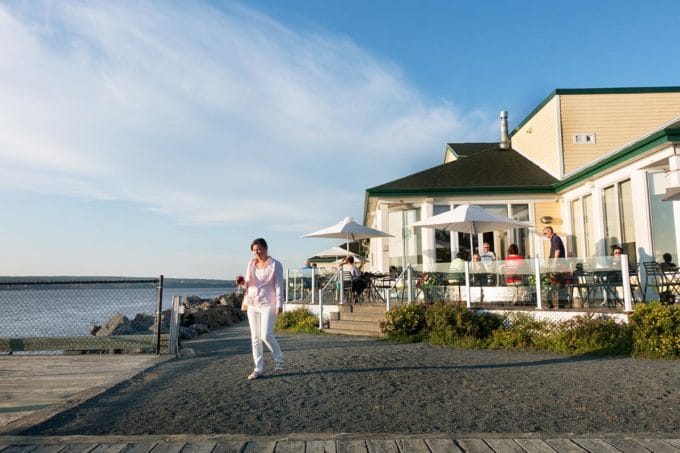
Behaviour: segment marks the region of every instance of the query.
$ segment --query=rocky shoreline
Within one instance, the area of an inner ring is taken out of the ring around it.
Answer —
[[[183,299],[182,304],[184,308],[180,321],[180,338],[187,341],[202,334],[240,322],[246,318],[246,314],[240,310],[243,295],[232,293],[213,298],[202,298],[195,296],[189,296]],[[94,336],[137,335],[149,334],[154,332],[154,315],[138,313],[131,319],[121,313],[116,313],[102,325],[94,325],[89,333]],[[171,310],[164,310],[161,314],[161,333],[166,335],[169,331]]]

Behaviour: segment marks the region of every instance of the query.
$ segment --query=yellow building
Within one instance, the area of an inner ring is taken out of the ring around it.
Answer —
[[[556,89],[510,133],[502,111],[500,138],[498,143],[447,143],[441,165],[368,189],[364,209],[364,224],[391,233],[395,237],[371,240],[369,260],[373,271],[386,271],[390,266],[419,265],[426,269],[450,262],[459,250],[469,254],[470,237],[464,233],[409,228],[410,224],[465,203],[477,204],[495,213],[532,223],[539,233],[548,224],[563,238],[569,255],[585,257],[608,255],[614,245],[622,245],[632,263],[657,260],[667,251],[678,257],[680,203],[664,200],[680,183],[680,87],[651,87],[647,88]],[[482,242],[490,243],[497,256],[502,259],[509,243],[518,243],[522,256],[546,256],[546,242],[527,228],[475,235],[472,239],[475,252]]]

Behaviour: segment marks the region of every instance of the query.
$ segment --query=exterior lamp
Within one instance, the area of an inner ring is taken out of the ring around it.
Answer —
[[[551,224],[553,221],[553,217],[551,216],[544,216],[540,218],[541,223],[546,224]]]

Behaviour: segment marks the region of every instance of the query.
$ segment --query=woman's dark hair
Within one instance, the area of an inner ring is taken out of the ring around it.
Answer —
[[[265,249],[268,249],[267,243],[264,238],[257,238],[252,241],[250,248],[252,251],[253,247],[253,246],[258,245]]]
[[[510,244],[507,251],[508,253],[508,255],[517,255],[519,254],[519,250],[517,245],[513,243],[514,244]]]

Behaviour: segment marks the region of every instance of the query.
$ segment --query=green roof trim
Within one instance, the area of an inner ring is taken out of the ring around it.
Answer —
[[[522,127],[556,95],[581,95],[604,94],[626,94],[659,93],[667,93],[680,92],[680,86],[667,86],[663,87],[630,87],[608,88],[557,89],[555,89],[535,108],[512,130],[511,135],[513,135]]]

